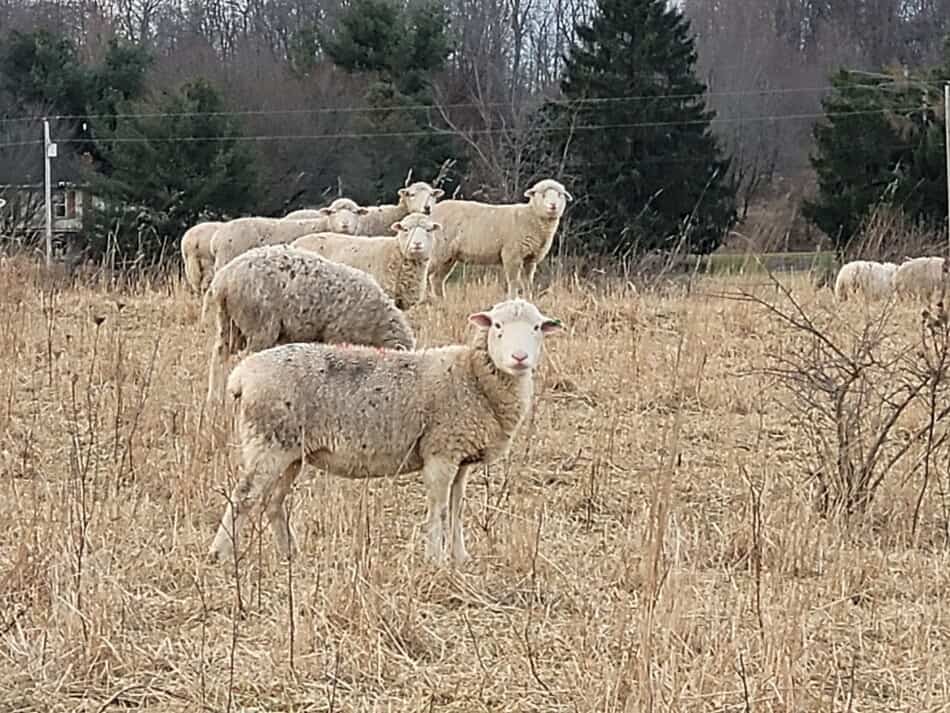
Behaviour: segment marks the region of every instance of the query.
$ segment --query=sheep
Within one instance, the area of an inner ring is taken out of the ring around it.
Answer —
[[[367,207],[367,213],[361,215],[358,228],[356,234],[362,236],[377,236],[386,235],[393,223],[400,221],[411,213],[423,213],[428,215],[436,201],[444,195],[444,191],[438,188],[434,188],[427,183],[419,181],[398,190],[398,203]]]
[[[294,210],[284,216],[282,220],[311,220],[320,218],[332,214],[337,211],[348,211],[356,215],[362,215],[366,213],[368,209],[360,207],[355,201],[345,198],[338,198],[325,208],[318,209],[308,208]]]
[[[896,271],[893,282],[896,293],[901,297],[913,297],[929,299],[944,286],[944,258],[938,257],[920,257],[904,261]]]
[[[303,235],[317,232],[328,231],[350,234],[355,233],[360,216],[365,213],[366,209],[358,206],[349,199],[337,199],[327,207],[319,209],[320,217],[313,219],[300,219],[250,217],[233,220],[220,227],[211,241],[210,250],[213,258],[215,271],[219,270],[231,260],[249,249],[265,245],[286,244]]]
[[[461,515],[466,480],[472,466],[494,463],[505,455],[533,403],[533,374],[541,359],[544,337],[561,329],[560,321],[544,316],[533,303],[518,299],[496,304],[491,310],[472,314],[468,319],[479,328],[469,345],[455,345],[409,352],[354,346],[307,344],[283,345],[248,356],[235,367],[228,380],[227,392],[237,407],[237,431],[243,462],[243,476],[234,490],[208,554],[213,561],[231,558],[241,523],[256,500],[267,500],[266,512],[281,556],[292,559],[296,552],[283,501],[305,462],[345,478],[383,477],[420,471],[428,492],[426,557],[440,564],[446,562],[447,545],[456,564],[467,560]],[[443,519],[447,519],[450,543],[445,542]]]
[[[398,309],[407,310],[422,300],[425,295],[426,275],[433,244],[433,233],[441,228],[422,213],[412,213],[390,226],[396,236],[357,237],[335,233],[319,233],[298,238],[291,245],[297,248],[313,251],[328,259],[360,269],[372,275],[388,295],[393,298]]]
[[[206,221],[193,226],[184,233],[181,240],[180,247],[186,281],[195,293],[199,293],[205,289],[210,278],[213,261],[210,249],[210,242],[219,227],[223,225],[223,221]]]
[[[464,200],[446,200],[433,206],[432,218],[443,225],[429,266],[429,278],[434,296],[442,298],[447,277],[457,262],[490,265],[503,265],[509,298],[515,297],[515,288],[530,297],[536,267],[548,254],[566,205],[573,197],[562,184],[552,179],[544,179],[525,191],[528,203],[496,205]]]
[[[893,292],[894,286],[894,279],[898,266],[894,263],[883,263],[872,261],[858,260],[846,263],[839,271],[835,281],[834,290],[836,299],[840,301],[846,301],[852,294],[863,293],[866,298],[874,299],[885,298]]]
[[[345,342],[398,349],[414,349],[415,339],[406,318],[371,276],[357,269],[330,261],[316,254],[285,245],[257,247],[241,255],[216,273],[208,290],[208,303],[214,307],[217,315],[215,338],[209,362],[208,402],[220,400],[221,376],[228,358],[244,347],[247,353],[253,353],[284,342]]]

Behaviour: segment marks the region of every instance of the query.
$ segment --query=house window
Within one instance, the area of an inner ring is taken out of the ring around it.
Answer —
[[[67,217],[66,202],[66,197],[65,192],[57,192],[52,195],[52,211],[54,219],[63,219]]]

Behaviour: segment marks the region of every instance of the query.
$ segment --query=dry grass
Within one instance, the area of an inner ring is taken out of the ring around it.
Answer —
[[[950,699],[950,616],[945,603],[950,575],[943,514],[946,467],[928,494],[916,537],[909,532],[920,477],[898,473],[863,519],[849,523],[821,520],[812,509],[804,455],[810,450],[771,383],[756,370],[791,338],[786,329],[753,304],[721,299],[715,293],[740,287],[739,278],[707,278],[691,291],[633,295],[619,286],[564,283],[538,299],[541,309],[564,320],[570,332],[550,342],[539,380],[540,398],[530,432],[518,440],[509,463],[473,478],[466,519],[473,561],[458,571],[435,569],[422,560],[423,489],[415,477],[362,483],[315,477],[300,481],[290,504],[302,554],[290,567],[277,559],[269,528],[244,539],[250,549],[236,580],[232,568],[204,561],[237,466],[233,452],[211,452],[202,415],[209,333],[196,325],[199,303],[176,283],[121,292],[80,286],[46,293],[34,267],[9,261],[0,272],[0,710],[309,711],[892,711],[945,709]],[[466,335],[465,315],[498,300],[495,278],[452,288],[447,304],[410,315],[424,344],[446,343]],[[865,310],[856,304],[841,313],[802,276],[789,284],[808,310],[825,311],[828,328],[842,329]],[[918,332],[919,308],[903,306],[908,340]]]

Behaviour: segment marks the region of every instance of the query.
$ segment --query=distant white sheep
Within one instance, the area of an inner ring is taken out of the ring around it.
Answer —
[[[356,235],[367,236],[384,236],[390,234],[390,227],[411,213],[423,213],[428,215],[438,199],[444,195],[444,191],[421,181],[399,189],[398,194],[398,203],[366,207],[366,213],[361,215]]]
[[[211,559],[225,560],[232,557],[240,526],[254,503],[263,499],[278,549],[284,557],[292,557],[296,550],[283,502],[304,462],[345,478],[393,477],[401,473],[420,471],[428,493],[426,556],[441,564],[449,554],[456,563],[467,560],[461,512],[469,469],[502,459],[533,403],[533,373],[540,363],[544,336],[560,329],[560,323],[543,315],[533,304],[518,299],[468,317],[479,328],[471,343],[409,352],[310,344],[288,344],[248,356],[232,370],[226,389],[237,405],[238,436],[243,462],[243,476],[233,492],[210,549]]]
[[[237,256],[250,249],[266,245],[286,244],[305,234],[329,231],[347,234],[355,234],[360,217],[367,209],[357,206],[351,199],[337,199],[327,207],[319,209],[320,218],[300,219],[251,217],[232,220],[219,227],[211,241],[210,247],[215,272]]]
[[[430,262],[429,277],[433,295],[444,298],[444,283],[456,263],[504,266],[508,298],[515,296],[517,290],[530,297],[536,266],[548,255],[567,202],[574,199],[560,182],[545,178],[524,192],[527,203],[497,205],[465,200],[447,200],[436,204],[432,210],[431,217],[443,226]]]
[[[371,276],[362,271],[327,260],[314,253],[281,244],[249,250],[217,271],[208,290],[207,302],[215,309],[217,326],[209,366],[208,401],[219,400],[227,359],[243,348],[252,353],[286,342],[310,342],[349,343],[392,348],[413,349],[416,342],[406,318]]]
[[[220,221],[206,221],[195,225],[188,229],[182,237],[180,247],[186,281],[193,291],[200,294],[206,288],[211,276],[213,268],[213,259],[211,254],[210,243],[216,231],[224,223]]]
[[[851,296],[862,294],[868,299],[880,299],[888,297],[894,291],[894,278],[899,266],[891,262],[883,263],[872,261],[858,260],[846,263],[839,271],[835,281],[834,292],[837,300],[845,301]]]
[[[904,262],[899,266],[894,277],[894,287],[899,297],[912,297],[920,299],[931,299],[942,289],[944,277],[944,258],[938,257],[918,257]]]
[[[330,260],[346,264],[369,273],[395,302],[398,308],[405,310],[420,302],[425,296],[426,275],[433,245],[433,234],[440,226],[423,213],[412,213],[392,225],[391,229],[397,235],[385,237],[358,237],[335,233],[321,233],[300,237],[290,245],[315,252]]]

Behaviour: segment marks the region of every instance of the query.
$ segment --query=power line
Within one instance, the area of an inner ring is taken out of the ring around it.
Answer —
[[[140,112],[48,115],[53,120],[85,120],[211,116],[228,117],[364,113],[365,114],[384,112],[461,109],[467,108],[508,107],[511,102],[458,102],[447,104],[425,103],[406,105],[324,107],[312,108],[240,110],[205,112]],[[669,100],[696,98],[785,95],[786,94],[826,92],[835,89],[834,84],[815,87],[793,87],[706,92],[660,94],[624,95],[571,99],[556,99],[544,100],[548,104],[571,106],[640,101]],[[43,121],[43,115],[0,118],[0,124]],[[943,80],[922,80],[914,80],[915,84],[943,85]],[[856,84],[848,86],[873,89],[880,88],[880,84]]]
[[[892,109],[874,109],[849,111],[762,115],[674,121],[662,121],[580,125],[571,127],[542,127],[528,128],[523,131],[528,134],[580,131],[596,131],[613,129],[654,128],[715,124],[732,124],[748,122],[786,121],[883,114],[918,109],[917,105]],[[434,133],[451,134],[457,133],[447,129],[433,130],[421,130],[381,132],[337,132],[318,134],[229,135],[207,136],[135,137],[114,137],[94,139],[101,143],[186,143],[218,141],[242,141],[246,142],[312,140],[338,140],[384,138],[407,138],[429,136]],[[509,129],[481,128],[463,132],[469,135],[491,135],[507,133]],[[42,144],[41,139],[0,144],[0,149],[21,146]],[[57,141],[63,144],[85,143],[91,140],[87,138],[65,138]]]

